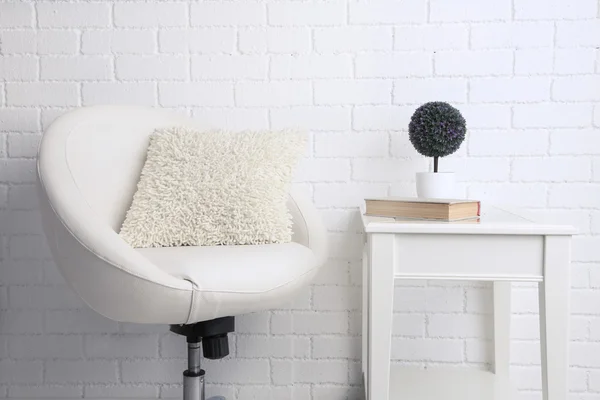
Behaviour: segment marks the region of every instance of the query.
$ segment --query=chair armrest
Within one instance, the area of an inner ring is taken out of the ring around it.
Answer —
[[[309,248],[312,250],[320,266],[324,264],[328,256],[327,245],[328,247],[327,232],[320,216],[317,210],[309,199],[298,190],[292,189],[290,192],[290,197],[288,202],[288,206],[293,220],[293,236],[292,240]]]
[[[86,304],[103,316],[116,321],[147,323],[163,323],[176,324],[185,323],[190,319],[193,287],[191,282],[173,276],[157,267],[121,239],[118,234],[99,220],[85,203],[71,202],[60,214],[53,206],[41,180],[38,180],[38,187],[44,232],[54,259],[64,278]]]

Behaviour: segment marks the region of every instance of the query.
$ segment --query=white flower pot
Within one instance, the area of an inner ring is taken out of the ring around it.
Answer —
[[[416,176],[417,193],[419,198],[435,198],[450,199],[455,198],[455,173],[451,172],[441,172],[436,173],[430,172],[418,172]]]

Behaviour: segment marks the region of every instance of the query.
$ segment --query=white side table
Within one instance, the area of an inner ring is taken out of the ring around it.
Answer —
[[[363,281],[362,368],[367,400],[509,400],[514,394],[509,381],[510,317],[510,281],[538,282],[540,310],[543,400],[566,400],[567,396],[570,273],[569,269],[571,236],[575,233],[574,227],[535,223],[508,212],[491,208],[479,221],[452,223],[421,221],[398,221],[392,218],[362,216],[366,242],[363,258]],[[394,279],[428,279],[494,281],[494,372],[432,369],[425,370],[390,366],[390,359],[393,307]]]

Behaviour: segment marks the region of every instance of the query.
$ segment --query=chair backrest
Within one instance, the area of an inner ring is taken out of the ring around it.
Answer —
[[[61,215],[63,210],[83,201],[100,221],[118,232],[132,201],[145,159],[150,135],[156,128],[179,126],[200,127],[192,118],[169,111],[155,108],[130,106],[95,106],[72,111],[57,119],[45,133],[40,146],[39,173],[45,183],[49,198],[56,213]],[[288,206],[293,218],[293,241],[307,245],[307,233],[302,214],[290,195]]]
[[[164,110],[139,107],[108,106],[81,109],[68,113],[55,122],[44,135],[39,154],[51,161],[40,167],[50,170],[40,171],[47,176],[52,174],[52,181],[59,185],[63,182],[72,182],[82,198],[99,218],[110,225],[113,230],[118,231],[132,200],[144,161],[150,134],[157,128],[178,125],[193,125],[193,120]]]

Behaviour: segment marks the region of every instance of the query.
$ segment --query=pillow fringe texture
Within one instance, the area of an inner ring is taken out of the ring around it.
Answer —
[[[306,135],[296,131],[231,132],[223,131],[200,132],[184,127],[174,127],[155,131],[151,136],[146,159],[132,204],[119,233],[132,247],[198,246],[223,245],[246,245],[290,242],[292,235],[292,220],[287,205],[288,195],[294,168],[303,154],[306,146]]]

